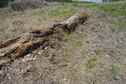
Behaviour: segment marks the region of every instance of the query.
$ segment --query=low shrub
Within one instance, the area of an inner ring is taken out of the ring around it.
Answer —
[[[3,7],[7,6],[10,1],[14,1],[12,0],[0,0],[0,7]]]
[[[46,4],[46,1],[44,0],[16,0],[12,2],[11,2],[9,6],[14,10],[18,10],[16,11],[21,10],[23,10],[29,8],[36,8],[41,7],[41,6]]]

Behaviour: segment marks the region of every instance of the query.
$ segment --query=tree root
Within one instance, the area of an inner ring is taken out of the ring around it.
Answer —
[[[60,28],[61,29],[66,32],[70,32],[74,31],[79,24],[83,24],[87,19],[89,16],[86,12],[82,11],[80,12],[79,12],[72,16],[66,20],[65,21],[53,24],[53,25],[46,28],[45,29],[44,31],[43,29],[37,30],[33,30],[33,31],[22,34],[19,36],[15,38],[7,40],[7,41],[0,43],[0,65],[10,62],[12,61],[10,60],[18,59],[16,58],[22,57],[27,54],[29,53],[40,46],[41,46],[46,42],[48,41],[48,37],[53,34],[54,34],[56,30]]]

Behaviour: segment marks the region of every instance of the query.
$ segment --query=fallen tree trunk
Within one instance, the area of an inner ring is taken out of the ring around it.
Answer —
[[[13,60],[23,56],[37,48],[41,45],[45,44],[44,43],[48,41],[48,37],[55,33],[55,30],[59,29],[59,28],[63,30],[63,31],[70,32],[74,31],[76,27],[80,24],[84,23],[87,19],[88,18],[88,14],[82,11],[72,16],[66,20],[62,22],[56,23],[44,29],[36,30],[30,31],[32,32],[25,33],[13,39],[11,39],[1,43],[0,46],[0,65],[6,63],[11,62],[11,60]]]

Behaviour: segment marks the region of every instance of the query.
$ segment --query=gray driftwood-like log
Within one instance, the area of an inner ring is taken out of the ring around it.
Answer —
[[[74,31],[76,27],[80,24],[84,23],[87,19],[88,18],[88,14],[86,12],[80,11],[82,12],[79,12],[67,19],[62,22],[56,23],[46,28],[45,29],[44,31],[43,29],[37,30],[33,30],[33,31],[22,34],[19,36],[15,38],[8,40],[4,42],[0,43],[0,65],[10,62],[13,60],[23,56],[27,54],[33,50],[37,48],[41,45],[43,45],[47,40],[48,42],[48,37],[56,32],[53,32],[59,28],[63,30],[63,32],[65,31],[70,32]]]

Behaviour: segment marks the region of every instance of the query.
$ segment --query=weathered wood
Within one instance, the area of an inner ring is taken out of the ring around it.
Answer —
[[[38,30],[34,30],[30,32],[26,33],[23,34],[13,39],[8,40],[0,44],[0,65],[5,63],[10,62],[10,61],[23,56],[28,53],[35,49],[41,45],[43,45],[47,40],[49,36],[55,33],[55,29],[56,30],[59,28],[63,30],[64,31],[70,32],[75,30],[75,29],[78,25],[83,23],[87,20],[88,16],[88,14],[84,12],[83,13],[82,11],[72,16],[66,20],[65,20],[62,22],[56,23],[52,25],[47,27],[47,29],[46,27],[44,31],[43,29]]]

